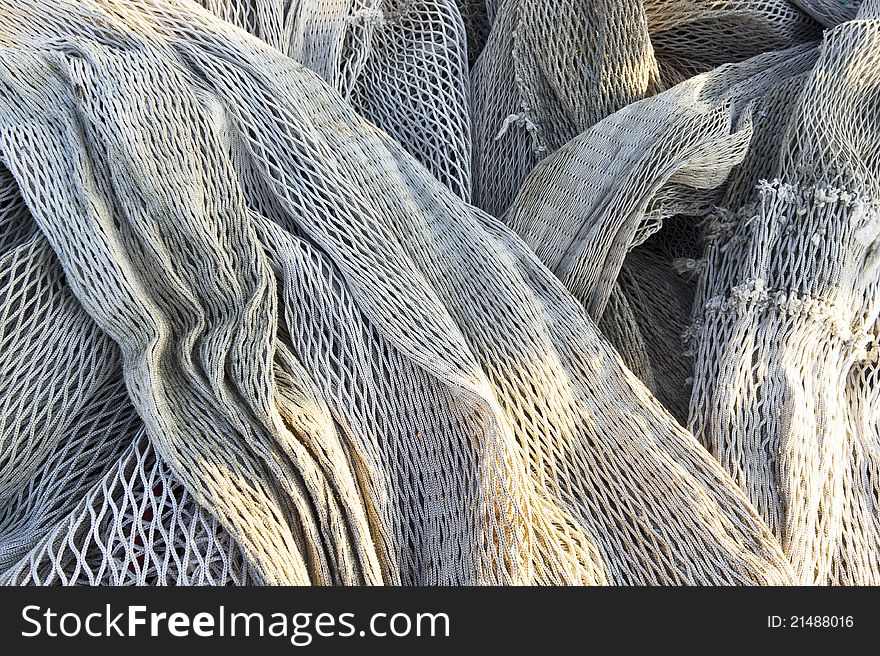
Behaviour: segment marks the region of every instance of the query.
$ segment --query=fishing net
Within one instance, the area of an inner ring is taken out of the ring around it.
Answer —
[[[471,132],[469,102],[468,57],[478,46],[467,47],[479,14],[468,7],[468,33],[455,0],[295,0],[283,3],[276,0],[198,0],[218,17],[242,28],[315,71],[342,94],[356,110],[392,136],[439,179],[465,200],[471,199]]]
[[[616,0],[610,3],[446,0],[0,0],[0,583],[45,585],[450,584],[856,584],[880,581],[880,394],[874,86],[880,30],[872,1],[853,14],[806,2]]]
[[[856,14],[861,3],[861,0],[849,0],[845,1],[835,0],[792,0],[806,13],[825,26],[832,27],[838,24],[855,18]]]
[[[678,82],[687,77],[726,63],[743,61],[762,52],[783,49],[820,38],[822,29],[803,9],[810,0],[799,2],[795,0],[645,0],[644,6],[655,51],[667,84]]]
[[[819,25],[787,0],[714,0],[710,2],[686,0],[617,0],[599,3],[570,0],[506,0],[500,7],[485,48],[472,73],[474,138],[474,204],[497,216],[509,208],[530,171],[545,157],[616,110],[724,63],[743,61],[766,51],[782,49],[819,38]]]
[[[880,580],[880,516],[877,511],[877,499],[880,494],[880,408],[880,360],[875,329],[874,343],[864,360],[853,366],[848,375],[846,385],[846,396],[849,403],[846,430],[846,455],[841,467],[843,504],[840,514],[841,524],[839,537],[835,545],[828,577],[821,582],[838,585],[877,585]]]
[[[684,420],[690,367],[684,357],[680,339],[690,311],[688,280],[679,275],[661,244],[636,249],[659,231],[665,220],[689,216],[692,223],[703,219],[722,198],[727,174],[745,158],[752,138],[755,100],[786,80],[810,68],[815,59],[815,48],[807,45],[761,56],[700,75],[656,96],[632,104],[595,125],[539,164],[504,218],[591,313],[633,371]],[[627,325],[620,324],[620,297],[633,308],[633,320]],[[644,362],[637,365],[629,354],[635,351]],[[643,279],[641,287],[632,281],[635,275]]]
[[[500,11],[487,46],[473,73],[474,148],[474,202],[493,214],[506,212],[522,189],[539,189],[559,166],[552,154],[616,111],[670,87],[725,62],[740,62],[762,52],[818,38],[818,25],[790,2],[646,2],[631,0],[603,3],[541,2],[530,0],[509,0]],[[608,294],[613,306],[608,315],[593,308],[601,330],[619,352],[628,366],[684,423],[689,394],[690,364],[682,354],[681,333],[689,317],[693,283],[676,273],[673,261],[697,255],[678,249],[664,263],[652,253],[653,273],[666,281],[651,291],[650,301],[631,282],[627,291],[610,282]],[[646,135],[641,124],[652,122],[652,108],[646,107],[644,115],[635,119],[629,113],[607,129],[592,148],[614,152],[617,129],[623,129],[634,143]],[[578,195],[575,184],[592,184],[586,167],[577,180],[567,180],[541,199],[560,205]],[[617,168],[606,189],[626,194],[629,162]],[[523,237],[540,254],[558,246],[534,231]],[[608,276],[610,281],[633,278],[619,266],[596,266],[595,270]],[[589,201],[575,217],[561,212],[558,221],[578,225],[595,207]],[[529,187],[527,177],[546,157],[548,173]],[[710,203],[690,190],[685,195],[704,213]],[[675,137],[692,129],[685,119],[675,130]],[[531,215],[529,220],[558,222],[554,212],[543,219]],[[632,246],[663,224],[657,220]],[[529,215],[535,208],[527,202],[525,208],[511,213]],[[641,122],[636,128],[620,127],[631,120]],[[670,157],[679,145],[663,145]],[[622,258],[631,245],[618,246]],[[708,170],[708,160],[696,165]],[[511,226],[523,230],[513,217]],[[606,211],[617,210],[612,200]],[[544,260],[557,273],[554,263]],[[664,211],[666,219],[675,213]]]
[[[474,64],[485,46],[491,26],[490,21],[491,14],[488,3],[484,0],[457,0],[457,4],[464,23],[467,37],[468,59],[470,65]]]
[[[626,370],[579,304],[506,226],[460,200],[390,137],[366,122],[313,72],[188,2],[24,2],[3,17],[1,157],[45,244],[46,261],[27,264],[58,277],[85,334],[104,339],[108,376],[116,365],[138,419],[120,411],[126,404],[91,402],[89,418],[110,405],[124,416],[98,422],[108,438],[83,429],[80,438],[101,443],[101,455],[87,455],[88,445],[32,446],[44,463],[90,457],[96,465],[80,484],[86,499],[56,508],[51,530],[18,531],[32,546],[3,576],[12,581],[350,583],[780,583],[790,580],[789,567],[771,534],[721,467]],[[31,311],[6,301],[14,331],[57,343],[20,323]],[[27,385],[40,388],[47,374],[28,360],[18,359]],[[75,412],[70,401],[57,404],[59,418]],[[26,437],[10,429],[3,443],[18,444]],[[39,287],[17,283],[26,295],[43,297]],[[39,316],[41,328],[56,328],[51,315]],[[21,490],[18,503],[29,503],[33,493]],[[95,346],[77,350],[97,358]]]
[[[877,583],[876,479],[876,338],[876,322],[880,309],[877,194],[877,76],[880,60],[880,22],[876,3],[864,3],[857,18],[826,32],[814,70],[767,102],[768,121],[762,131],[774,154],[764,151],[745,163],[738,177],[746,181],[731,188],[723,210],[715,216],[707,230],[708,245],[692,337],[695,344],[695,384],[691,407],[691,426],[742,486],[782,543],[802,583]]]
[[[585,129],[620,108],[653,92],[660,80],[641,0],[606,3],[567,2],[544,2],[540,0],[508,0],[501,5],[486,46],[473,71],[474,170],[474,203],[491,214],[500,215],[509,207],[529,172],[542,160]]]

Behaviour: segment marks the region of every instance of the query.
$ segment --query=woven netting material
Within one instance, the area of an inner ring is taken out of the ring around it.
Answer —
[[[468,40],[479,17],[468,8],[468,25],[472,31],[467,32],[456,0],[296,0],[287,3],[276,0],[198,0],[217,16],[242,28],[315,71],[342,94],[357,111],[387,132],[461,198],[471,199],[471,135],[469,102],[468,59]]]
[[[603,3],[547,2],[540,0],[510,0],[502,3],[485,49],[473,72],[474,162],[474,203],[498,216],[508,210],[531,172],[541,161],[549,161],[546,168],[553,171],[559,162],[551,157],[555,151],[614,112],[723,63],[743,61],[762,52],[819,38],[818,24],[787,0],[768,2],[700,2],[621,0]],[[633,274],[614,265],[606,270],[611,281],[621,274],[620,286],[612,283],[608,293],[613,306],[607,315],[602,308],[591,307],[592,316],[628,365],[682,422],[686,421],[691,371],[680,346],[681,332],[692,309],[679,292],[692,299],[694,295],[673,271],[672,260],[686,254],[678,251],[664,263],[651,253],[655,274],[665,281],[649,291],[632,284]],[[609,127],[583,158],[591,158],[596,150],[605,150],[609,159],[615,157],[614,133],[634,115],[628,114]],[[555,195],[540,193],[550,204],[561,205],[574,187],[561,185]],[[533,229],[523,235],[531,246],[549,249],[541,234]],[[577,180],[566,180],[565,184],[591,184],[590,174],[583,170]],[[639,125],[650,124],[652,107],[645,105]],[[671,130],[676,137],[692,127],[686,120]],[[634,129],[627,136],[635,142],[648,135]],[[695,165],[702,169],[711,168],[706,158]],[[543,189],[545,177],[531,187]],[[567,219],[577,226],[582,216]],[[704,212],[709,207],[694,207],[692,211]],[[587,202],[584,213],[596,209]],[[660,323],[657,311],[668,320]],[[533,211],[526,200],[525,213]],[[617,190],[628,189],[626,181]]]
[[[633,272],[644,268],[644,254],[655,255],[664,248],[638,248],[644,237],[675,216],[701,216],[707,247],[704,258],[677,260],[679,270],[699,277],[693,326],[685,332],[695,362],[689,426],[744,487],[793,562],[800,583],[875,584],[878,580],[877,506],[880,490],[877,474],[877,316],[880,309],[877,199],[876,74],[878,67],[878,7],[866,3],[855,20],[827,32],[819,49],[808,44],[699,76],[649,100],[634,103],[581,134],[535,167],[505,218],[578,297],[608,334],[630,332],[634,338],[614,341],[630,368],[659,392],[674,393],[673,381],[658,386],[643,329],[665,315],[649,299],[621,308],[621,292],[632,286]],[[703,106],[706,133],[687,116],[701,109],[701,95],[721,82],[730,85],[720,104]],[[659,370],[682,375],[682,363],[673,361]],[[651,308],[650,321],[638,320],[634,308]],[[681,398],[663,400],[678,417]],[[733,170],[725,188],[719,184]],[[713,113],[723,121],[712,126]]]
[[[832,27],[840,23],[851,20],[855,17],[862,0],[851,0],[847,1],[833,0],[792,0],[802,9],[816,20],[825,26]]]
[[[741,61],[769,50],[777,50],[820,37],[819,25],[787,0],[646,0],[615,0],[611,2],[580,2],[568,0],[505,0],[500,6],[487,43],[473,71],[474,171],[474,204],[498,216],[510,207],[525,179],[536,164],[583,131],[624,106],[722,64]]]
[[[879,584],[877,506],[879,492],[877,424],[877,321],[880,310],[880,239],[878,134],[876,128],[880,112],[876,91],[880,78],[880,4],[864,3],[855,19],[826,32],[814,70],[779,93],[768,106],[768,118],[759,129],[758,138],[774,147],[749,159],[735,175],[721,209],[710,221],[691,337],[696,358],[690,423],[696,433],[735,476],[780,539],[802,583]]]
[[[874,73],[880,69],[876,2],[857,8],[828,2],[569,2],[438,0],[35,0],[0,3],[0,550],[0,582],[33,584],[464,583],[880,583],[880,382]]]
[[[673,259],[664,255],[662,245],[639,249],[667,220],[687,215],[693,223],[723,198],[723,184],[729,172],[745,158],[752,140],[754,105],[758,98],[786,80],[809,69],[815,59],[815,48],[806,44],[787,51],[763,55],[695,77],[659,95],[633,103],[582,133],[535,167],[505,219],[582,302],[631,368],[683,422],[687,416],[690,370],[679,341],[691,309],[688,297],[694,298],[687,282],[673,270]],[[629,307],[633,319],[626,325],[620,325],[621,305]],[[650,269],[652,282],[634,283],[634,278],[644,279]]]
[[[15,299],[4,296],[4,340],[24,340],[33,353],[65,352],[68,358],[48,369],[38,358],[9,358],[17,399],[47,388],[58,396],[39,423],[34,403],[4,411],[4,470],[42,472],[10,481],[4,490],[10,538],[5,579],[15,581],[350,583],[785,583],[793,574],[776,540],[722,467],[656,401],[599,334],[585,309],[507,226],[461,201],[390,137],[365,121],[319,75],[188,1],[19,2],[2,14],[0,143],[12,234],[1,263]]]

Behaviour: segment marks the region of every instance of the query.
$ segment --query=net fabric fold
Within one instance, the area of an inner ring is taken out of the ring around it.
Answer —
[[[659,84],[657,67],[641,0],[622,0],[606,3],[591,3],[567,1],[509,0],[501,5],[485,48],[472,73],[472,93],[474,133],[474,204],[499,217],[512,203],[528,174],[537,164],[575,136],[613,112],[652,93]]]
[[[740,62],[766,52],[782,50],[819,39],[822,33],[820,25],[804,10],[809,0],[801,2],[794,0],[644,0],[644,8],[656,54],[664,81],[669,85],[724,64]]]
[[[504,218],[590,312],[631,369],[659,396],[682,422],[686,421],[690,371],[681,337],[690,315],[693,284],[675,270],[675,254],[687,254],[689,249],[658,233],[666,222],[674,222],[672,234],[685,232],[680,225],[695,227],[723,197],[728,173],[750,155],[755,103],[765,94],[808,70],[816,58],[814,46],[805,45],[777,53],[769,53],[736,65],[728,65],[694,78],[656,96],[632,104],[594,125],[541,163],[527,179],[517,199]],[[696,259],[685,257],[683,274],[693,276]],[[635,282],[634,276],[643,276],[651,269],[654,281]],[[630,307],[630,321],[624,325],[621,306]]]
[[[474,140],[474,203],[498,217],[509,208],[530,171],[555,150],[618,109],[726,63],[741,62],[765,52],[785,49],[821,38],[820,26],[789,0],[714,0],[708,2],[685,0],[613,0],[606,2],[579,2],[571,0],[507,0],[500,5],[484,50],[472,72]]]
[[[455,0],[464,22],[467,36],[468,52],[468,60],[470,65],[474,64],[485,46],[491,26],[489,4],[486,0]]]
[[[695,290],[695,285],[687,268],[677,270],[664,251],[660,238],[650,240],[640,247],[633,249],[625,259],[618,282],[625,294],[632,299],[636,324],[645,344],[644,355],[648,361],[653,380],[652,384],[646,384],[661,402],[682,425],[687,425],[693,373],[691,359],[687,356],[682,337],[689,324]],[[610,335],[609,340],[615,343],[614,337]],[[609,315],[608,308],[602,318]]]
[[[792,577],[778,544],[725,472],[621,364],[580,304],[507,226],[460,201],[388,136],[367,123],[311,71],[185,2],[91,0],[84,2],[23,3],[2,21],[0,149],[31,213],[61,263],[68,286],[89,316],[120,348],[126,387],[152,448],[196,505],[209,511],[229,537],[220,560],[193,576],[243,580],[250,576],[267,583],[495,583],[785,583]],[[51,535],[45,553],[56,553]]]
[[[153,450],[142,428],[114,451],[94,447],[87,460],[95,462],[98,454],[112,455],[104,472],[88,486],[66,487],[59,491],[75,493],[65,498],[64,514],[58,514],[49,531],[32,540],[31,550],[0,574],[0,585],[215,585],[255,585],[263,582],[250,564],[241,548],[211,514],[199,506]],[[88,461],[81,456],[66,462],[80,464]]]
[[[34,542],[47,533],[82,492],[132,438],[139,424],[121,381],[119,356],[115,346],[84,313],[67,287],[55,256],[41,234],[0,256],[0,296],[5,302],[1,323],[3,336],[0,392],[4,400],[0,428],[2,509],[0,516],[0,569],[8,568],[29,551]]]
[[[850,0],[843,2],[839,0],[793,0],[802,10],[824,26],[829,27],[851,20],[855,18],[861,4],[861,0]]]
[[[651,142],[650,130],[670,118],[661,119],[653,127],[650,113],[636,117],[638,101],[670,87],[725,62],[738,62],[762,52],[819,38],[818,25],[787,0],[772,3],[744,2],[715,2],[711,3],[618,1],[606,3],[548,2],[512,0],[501,4],[488,43],[472,73],[474,137],[474,203],[497,216],[533,215],[541,215],[534,202],[523,200],[526,191],[561,207],[580,194],[577,185],[592,184],[590,167],[618,166],[618,162],[587,162],[576,178],[553,179],[581,166],[579,161],[563,167],[553,154],[620,108],[634,109],[608,128],[596,150],[615,148],[616,131]],[[663,326],[633,295],[639,293],[631,284],[629,292],[615,287],[622,264],[593,268],[609,278],[600,285],[614,306],[610,314],[589,307],[604,333],[638,377],[661,398],[680,420],[685,422],[691,366],[683,354],[679,335],[690,314],[690,305],[671,296],[656,305],[667,316],[671,307],[681,311]],[[691,254],[678,253],[654,269],[668,280],[653,291],[672,294],[684,292],[672,261]],[[703,214],[721,194],[699,194],[692,186],[676,199],[691,205],[682,212]],[[620,165],[608,179],[607,192],[627,193],[627,164]],[[549,236],[533,232],[523,236],[541,254],[558,247]],[[663,224],[657,217],[645,217],[633,247]],[[548,263],[569,284],[596,285],[587,274],[563,272]],[[674,139],[696,138],[702,128],[682,122]],[[661,199],[663,217],[675,215],[673,205]],[[717,166],[709,157],[697,165],[710,172]],[[577,223],[582,216],[566,216],[567,206],[558,221]],[[681,146],[664,142],[662,158]],[[745,148],[748,137],[743,131],[738,148]],[[621,258],[630,247],[617,245]],[[629,121],[645,126],[642,134]],[[515,203],[525,204],[525,209],[510,208]],[[684,112],[695,110],[683,101]],[[722,158],[721,169],[731,166]],[[585,242],[597,237],[588,233]]]
[[[219,17],[242,28],[317,72],[362,114],[398,140],[419,162],[463,199],[471,199],[471,126],[470,122],[468,40],[474,32],[466,30],[457,0],[296,0],[285,3],[274,0],[198,0]],[[480,16],[468,9],[469,27]]]
[[[751,140],[754,102],[777,84],[808,69],[815,59],[815,47],[801,45],[795,49],[762,55],[741,64],[723,66],[712,72],[695,77],[655,97],[633,103],[578,136],[543,162],[529,177],[504,219],[585,304],[592,315],[600,317],[626,253],[659,230],[664,220],[682,214],[706,214],[723,197],[723,184],[731,170],[744,160]]]
[[[880,495],[880,361],[877,344],[878,332],[875,328],[873,346],[869,348],[867,357],[852,368],[846,381],[846,393],[849,404],[847,419],[847,444],[842,487],[849,492],[845,497],[842,512],[841,538],[836,545],[828,580],[831,585],[880,585],[880,515],[877,511],[877,500]]]
[[[0,513],[0,567],[3,582],[48,584],[225,583],[228,579],[222,568],[213,577],[200,575],[199,569],[226,557],[212,552],[229,539],[210,515],[198,509],[186,494],[174,502],[173,516],[165,509],[172,489],[182,490],[162,464],[154,461],[122,379],[118,350],[83,311],[66,284],[59,262],[42,234],[37,229],[10,171],[0,166],[2,237],[0,253],[0,298],[4,301],[1,321],[3,340],[0,385],[4,399],[0,443],[3,452],[2,509]],[[146,457],[134,459],[128,451],[135,440]],[[109,482],[114,475],[128,476],[128,486],[121,481]],[[174,517],[189,518],[175,532]],[[244,569],[241,554],[231,578]],[[152,467],[152,472],[131,467],[131,463]],[[124,474],[110,474],[121,466]]]
[[[708,227],[706,261],[698,295],[692,338],[696,347],[695,382],[690,421],[695,432],[741,484],[778,536],[802,583],[876,583],[876,520],[866,508],[876,504],[876,427],[864,412],[876,394],[872,373],[880,298],[878,265],[877,152],[877,79],[880,33],[876,2],[863,4],[856,19],[826,32],[814,70],[787,93],[794,101],[780,117],[770,117],[768,132],[779,135],[776,157],[755,157],[738,177],[747,182],[769,171],[769,181],[760,179],[752,193],[742,181]]]

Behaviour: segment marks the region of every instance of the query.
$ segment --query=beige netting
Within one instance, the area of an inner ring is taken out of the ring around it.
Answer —
[[[692,429],[733,473],[777,535],[804,583],[877,582],[875,518],[877,493],[874,458],[878,446],[874,415],[864,415],[878,393],[871,374],[880,298],[878,183],[877,85],[880,73],[880,17],[875,3],[865,3],[857,19],[827,31],[814,70],[786,95],[790,103],[769,105],[784,117],[772,120],[765,131],[780,135],[773,158],[754,158],[741,176],[768,175],[757,183],[757,194],[747,194],[745,186],[733,187],[725,208],[712,221],[694,331],[696,384],[691,406]]]
[[[819,38],[819,26],[788,0],[612,0],[604,2],[581,2],[577,0],[506,0],[501,5],[486,46],[473,72],[474,158],[474,203],[490,213],[500,214],[509,208],[529,172],[542,160],[571,139],[620,108],[722,64],[742,61],[765,51],[777,50]]]
[[[473,73],[474,149],[474,202],[491,213],[504,213],[522,189],[541,189],[559,170],[559,161],[548,156],[613,112],[724,62],[737,62],[761,52],[819,37],[818,25],[786,0],[779,2],[648,2],[625,0],[604,3],[510,0],[502,5],[487,47]],[[682,355],[681,332],[690,312],[690,303],[670,291],[688,284],[673,272],[673,261],[692,253],[676,252],[665,263],[654,256],[654,273],[668,279],[651,294],[656,306],[634,297],[641,293],[631,283],[628,291],[614,286],[621,266],[596,264],[595,271],[607,276],[614,306],[609,316],[592,309],[602,331],[620,353],[628,367],[659,396],[681,421],[685,421],[691,368]],[[699,139],[700,128],[683,116],[679,125],[670,129],[669,142],[654,144],[652,139],[672,118],[653,118],[650,105],[622,116],[598,134],[592,150],[607,150],[581,169],[581,160],[594,157],[591,151],[573,163],[579,174],[538,199],[556,206],[581,200],[576,191],[577,184],[596,185],[596,173],[621,152],[620,162],[630,154],[615,141],[619,128],[637,149],[648,150],[642,139],[664,151],[656,155],[659,166],[684,152],[675,140]],[[558,221],[576,225],[596,210],[596,203],[607,203],[606,213],[621,209],[600,194],[635,192],[626,176],[645,172],[627,161],[608,176],[609,183],[579,210],[561,209]],[[540,254],[564,247],[532,229],[525,239]],[[522,201],[519,213],[534,222],[558,222],[555,215],[542,220],[531,201]],[[547,157],[547,173],[529,185],[524,183],[529,173]],[[692,189],[686,193],[694,211],[705,213],[710,199],[695,198]],[[696,163],[699,176],[713,173],[708,157]],[[674,214],[664,197],[656,200],[667,216]],[[718,173],[721,182],[726,172],[723,158]],[[621,258],[631,245],[617,245]],[[596,233],[583,236],[587,242],[597,238]],[[523,230],[513,217],[511,226]],[[660,323],[656,311],[666,316]],[[601,224],[599,215],[589,219]]]
[[[874,78],[880,34],[870,6],[820,39],[821,11],[784,2],[576,2],[399,0],[0,0],[0,582],[11,584],[756,584],[876,582],[880,576],[877,211]]]
[[[469,40],[486,38],[473,32],[480,14],[469,8],[467,33],[457,4],[459,0],[259,0],[197,0],[217,16],[244,29],[315,71],[336,88],[353,107],[396,139],[436,177],[467,201],[471,195],[471,133],[468,91],[468,56],[479,46],[468,47]]]

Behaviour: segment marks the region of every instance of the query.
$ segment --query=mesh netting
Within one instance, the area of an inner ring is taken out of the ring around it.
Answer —
[[[474,203],[492,214],[500,215],[509,207],[526,177],[536,164],[576,135],[618,109],[653,92],[659,84],[657,67],[642,5],[639,0],[609,3],[529,0],[508,0],[501,6],[485,48],[473,72],[474,155]]]
[[[805,2],[793,0],[645,0],[644,7],[657,57],[667,83],[672,84],[725,63],[743,61],[764,51],[779,50],[817,39],[821,36],[821,27],[797,5],[805,6]]]
[[[124,570],[159,579],[245,579],[237,548],[265,583],[487,582],[754,583],[788,581],[788,569],[774,540],[724,472],[620,363],[577,302],[502,223],[462,203],[391,139],[366,123],[313,73],[185,2],[42,3],[39,22],[27,7],[4,19],[2,154],[32,215],[62,265],[67,284],[95,325],[119,346],[127,389],[153,450],[198,507],[208,508],[237,546],[204,521],[169,517],[163,528],[189,521],[196,536],[184,538],[206,563],[194,573],[169,566],[168,538],[126,549]],[[58,538],[53,536],[16,570],[72,578],[69,561],[48,559]],[[170,481],[151,488],[135,466],[142,496],[176,495]],[[115,494],[115,469],[101,481],[96,503]],[[141,570],[159,562],[160,575]]]
[[[315,71],[349,100],[356,110],[390,134],[437,177],[463,199],[470,199],[471,132],[468,92],[468,56],[479,46],[468,44],[477,36],[479,14],[469,8],[467,33],[456,0],[296,0],[284,3],[273,0],[198,0],[217,16],[242,28]]]
[[[46,464],[48,470],[58,469],[76,472],[75,466],[111,465],[96,479],[91,470],[57,481],[41,479],[30,492],[28,502],[14,505],[19,514],[24,510],[41,512],[41,519],[48,516],[49,504],[57,504],[50,524],[32,522],[20,533],[31,549],[4,569],[0,583],[19,585],[246,585],[260,582],[241,549],[213,517],[198,506],[155,453],[142,430],[133,435],[120,453],[118,440],[112,441],[116,449],[84,440],[72,442],[73,448],[52,456]],[[8,509],[2,517],[4,532],[15,515]],[[47,492],[56,493],[55,498],[48,498]]]
[[[878,119],[874,83],[880,61],[880,26],[875,7],[865,4],[859,19],[827,32],[814,70],[769,100],[767,108],[778,115],[767,122],[768,142],[777,144],[773,158],[761,153],[745,164],[742,179],[770,173],[751,194],[743,184],[732,187],[727,206],[706,229],[709,240],[694,329],[696,382],[690,411],[693,430],[729,469],[776,533],[804,583],[877,582],[874,522],[856,519],[876,498],[876,479],[872,473],[877,432],[865,414],[877,393],[872,377],[877,316],[880,308],[877,243],[880,227],[877,211],[877,137],[873,127]]]
[[[509,208],[529,172],[541,161],[574,137],[618,109],[724,63],[739,62],[769,50],[778,50],[819,38],[820,27],[788,0],[699,0],[619,0],[597,3],[568,0],[506,0],[498,11],[488,42],[473,72],[474,156],[474,203],[493,214],[500,214]]]
[[[861,3],[861,0],[849,0],[845,1],[837,0],[793,0],[801,9],[823,25],[830,27],[855,18],[856,14]]]
[[[605,3],[521,0],[0,0],[0,582],[8,584],[171,585],[318,584],[880,584],[880,365],[880,243],[876,77],[880,68],[880,19],[876,0],[856,8],[803,0],[617,0]]]
[[[678,418],[684,418],[682,394],[687,388],[688,368],[681,358],[680,336],[689,312],[688,300],[661,299],[688,281],[677,281],[672,259],[662,257],[663,249],[654,247],[653,276],[663,276],[672,282],[651,292],[655,302],[630,298],[630,305],[640,308],[642,319],[635,318],[629,327],[611,325],[604,317],[611,298],[640,293],[627,281],[633,274],[621,275],[627,254],[659,230],[666,219],[690,215],[693,223],[721,200],[726,174],[745,158],[751,140],[755,99],[809,67],[815,59],[814,47],[800,46],[792,50],[762,56],[696,77],[655,97],[629,105],[578,136],[538,165],[505,218],[587,308],[622,354],[637,349],[648,364],[637,366],[623,355],[629,366],[638,374],[647,367],[658,370],[641,379],[674,408]],[[645,275],[648,265],[633,265]],[[622,316],[616,308],[610,309],[613,317]],[[618,283],[630,288],[616,291]],[[638,346],[626,347],[633,339]]]

